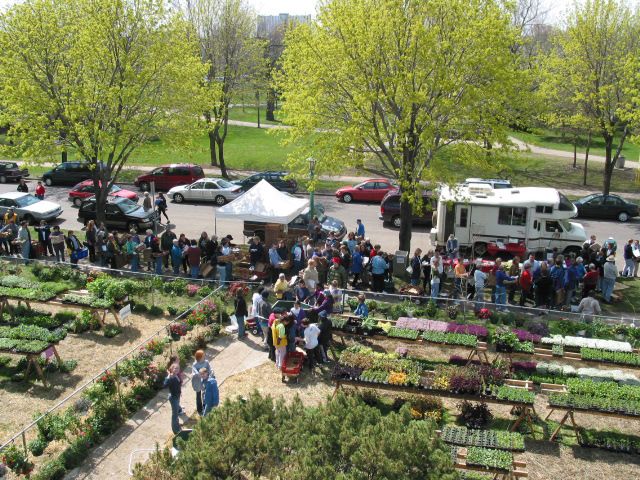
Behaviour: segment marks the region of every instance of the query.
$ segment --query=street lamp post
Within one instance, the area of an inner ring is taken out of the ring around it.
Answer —
[[[309,221],[313,220],[314,212],[314,195],[315,187],[313,183],[314,178],[314,174],[316,163],[316,159],[312,157],[308,157],[309,167],[309,171],[311,183],[310,186],[310,193],[309,216]]]

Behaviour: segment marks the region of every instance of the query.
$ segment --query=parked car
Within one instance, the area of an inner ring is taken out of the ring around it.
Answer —
[[[471,178],[467,178],[463,184],[463,185],[476,184],[480,184],[487,185],[494,189],[501,189],[514,188],[509,180],[501,179],[493,179]]]
[[[142,230],[153,227],[154,221],[159,222],[159,217],[158,212],[154,210],[146,211],[138,204],[128,199],[127,198],[109,198],[105,208],[105,218],[104,222],[107,228],[111,228],[123,230]],[[96,219],[96,202],[94,197],[83,201],[78,212],[78,221],[83,224]]]
[[[69,162],[65,162],[48,171],[43,174],[42,179],[47,186],[58,185],[75,185],[80,182],[89,179],[93,177],[93,165],[85,162],[71,161]]]
[[[290,193],[296,193],[298,186],[296,180],[284,179],[288,174],[288,172],[267,171],[254,174],[241,180],[234,181],[233,183],[240,186],[244,192],[248,190],[264,179],[278,190]]]
[[[626,222],[631,218],[639,215],[639,210],[638,205],[627,201],[616,195],[591,194],[573,202],[578,211],[577,216],[582,217],[606,219],[616,219],[622,222]]]
[[[389,223],[398,229],[400,226],[400,193],[396,190],[388,193],[381,202],[380,209],[380,219],[384,224]],[[413,213],[413,224],[418,224],[431,226],[433,213],[437,207],[437,200],[433,195],[431,191],[423,191],[422,213]]]
[[[155,182],[155,190],[169,190],[174,187],[182,185],[188,185],[199,179],[204,178],[204,174],[203,170],[199,165],[189,164],[172,164],[159,167],[146,174],[138,176],[133,183],[143,191],[150,191],[151,182]]]
[[[342,187],[335,192],[337,199],[349,203],[353,201],[373,202],[378,203],[382,201],[382,200],[389,191],[397,190],[397,186],[391,180],[381,178],[379,179],[369,179],[361,183],[354,186]]]
[[[5,183],[14,181],[17,182],[21,179],[28,177],[29,173],[27,168],[20,168],[17,163],[13,162],[0,162],[0,183]]]
[[[203,178],[189,185],[183,185],[175,187],[169,190],[167,195],[177,203],[183,203],[185,200],[215,202],[215,204],[221,206],[243,194],[241,187],[231,183],[223,179],[209,178]]]
[[[324,239],[331,231],[340,241],[346,234],[346,227],[343,221],[336,218],[325,215],[325,210],[322,204],[318,204],[314,206],[314,213],[321,225],[321,234]],[[308,208],[306,211],[295,218],[287,225],[286,234],[289,238],[296,238],[308,235],[310,219]],[[259,236],[263,241],[265,238],[265,232],[267,224],[263,222],[250,221],[244,220],[243,234],[248,237]]]
[[[62,214],[62,208],[59,204],[45,200],[41,200],[34,195],[29,193],[19,192],[8,192],[0,194],[0,215],[4,215],[9,209],[13,209],[18,216],[18,220],[25,220],[32,224],[40,222],[42,220],[50,221],[56,218]]]
[[[70,190],[68,196],[69,200],[72,201],[75,206],[79,207],[85,199],[89,198],[95,195],[95,189],[93,180],[86,180],[79,183]],[[109,191],[109,196],[116,197],[126,198],[135,202],[137,202],[139,198],[137,193],[129,190],[124,189],[114,184]]]

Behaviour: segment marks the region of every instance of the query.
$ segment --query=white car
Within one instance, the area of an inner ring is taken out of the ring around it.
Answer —
[[[177,203],[181,203],[186,200],[199,201],[211,201],[220,206],[238,197],[243,194],[241,187],[233,184],[224,179],[214,178],[204,178],[198,180],[190,185],[182,185],[171,188],[167,193],[168,197]]]
[[[45,200],[41,200],[32,194],[23,192],[9,192],[0,194],[0,215],[4,215],[8,210],[13,209],[18,216],[18,220],[25,220],[32,224],[38,223],[42,220],[50,221],[56,218],[62,214],[62,205]]]

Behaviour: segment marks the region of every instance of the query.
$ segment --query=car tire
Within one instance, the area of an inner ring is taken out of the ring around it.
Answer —
[[[342,198],[343,202],[348,203],[350,203],[353,199],[352,195],[347,193],[348,194],[344,194]]]
[[[7,177],[5,175],[1,175],[0,178],[0,183],[2,184],[7,183]]]
[[[50,177],[46,177],[44,180],[45,185],[50,186],[54,185],[53,184],[53,182],[51,178]]]
[[[176,193],[175,195],[174,193],[173,199],[175,203],[183,203],[184,201],[184,197],[182,194]]]
[[[73,201],[73,205],[79,208],[82,204],[83,200],[80,198],[74,198]]]
[[[21,219],[25,221],[30,225],[35,225],[35,219],[32,215],[28,214],[27,214]]]
[[[394,215],[391,220],[391,224],[396,228],[400,228],[401,224],[401,219],[400,215]]]
[[[626,212],[620,212],[617,217],[620,222],[626,222],[628,221],[630,217],[628,213]]]
[[[217,196],[216,196],[214,200],[215,204],[219,206],[223,206],[226,202],[225,196],[219,195]]]
[[[137,232],[139,231],[139,226],[137,222],[129,222],[128,221],[127,228],[129,231],[134,230]]]
[[[150,184],[147,182],[140,182],[139,187],[141,191],[150,191]]]

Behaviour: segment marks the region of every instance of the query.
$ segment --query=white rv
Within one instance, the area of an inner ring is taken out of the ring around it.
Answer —
[[[579,252],[587,237],[583,225],[569,220],[578,214],[576,207],[562,194],[555,189],[534,187],[493,189],[486,185],[469,184],[455,187],[441,186],[434,226],[431,231],[431,241],[434,246],[445,246],[449,235],[453,233],[458,240],[461,248],[472,248],[475,255],[483,255],[487,250],[487,244],[491,242],[501,244],[524,242],[529,252],[543,252],[556,246],[560,252]]]

